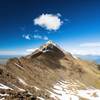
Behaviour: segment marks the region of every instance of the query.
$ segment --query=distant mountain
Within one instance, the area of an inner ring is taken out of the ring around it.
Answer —
[[[48,41],[48,42],[40,47],[30,54],[26,56],[18,58],[13,58],[9,59],[6,65],[0,65],[0,99],[11,100],[82,100],[89,99],[94,100],[98,99],[99,100],[100,96],[100,71],[95,63],[92,63],[79,59],[68,52],[65,51],[59,46],[53,42],[52,41]]]
[[[95,60],[99,65],[100,63],[100,56],[99,58]]]
[[[84,60],[95,62],[98,64],[100,64],[100,56],[94,55],[75,55],[78,57]]]
[[[0,64],[6,64],[9,59],[16,57],[21,57],[21,55],[0,55]]]

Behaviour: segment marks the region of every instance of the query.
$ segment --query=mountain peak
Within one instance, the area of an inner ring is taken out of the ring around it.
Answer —
[[[56,54],[60,56],[64,55],[63,56],[65,55],[64,51],[60,46],[53,42],[53,41],[50,40],[44,44],[41,46],[39,46],[41,47],[37,49],[30,55],[27,56],[30,57],[30,56],[33,57],[38,55],[45,54],[56,55]]]
[[[58,51],[63,52],[62,48],[54,42],[50,40],[47,42],[38,49],[41,49],[39,50],[43,52],[47,52],[54,51],[52,52],[56,51],[57,52]]]
[[[48,44],[57,45],[51,40],[50,40],[45,44],[50,45]]]
[[[41,51],[53,49],[53,47],[57,47],[57,43],[56,45],[53,41],[50,40],[48,41],[39,48],[40,50]]]

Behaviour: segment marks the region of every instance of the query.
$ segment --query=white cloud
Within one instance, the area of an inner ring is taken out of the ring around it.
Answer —
[[[37,25],[41,26],[42,27],[47,29],[48,30],[55,30],[55,31],[59,29],[63,22],[62,22],[60,18],[61,14],[58,13],[57,15],[49,14],[43,14],[38,17],[34,19],[34,24]]]
[[[37,34],[34,34],[33,37],[35,39],[42,39],[42,36]]]
[[[32,36],[34,37],[32,38],[36,39],[47,40],[48,40],[48,37],[47,36],[43,36],[36,34]]]
[[[27,49],[26,52],[32,52],[38,49],[39,48],[30,48],[32,49]]]
[[[82,55],[96,55],[100,56],[100,48],[99,50],[97,49],[74,49],[69,51],[73,54]]]
[[[28,48],[30,49],[26,49],[25,55],[27,55],[33,52],[39,48]]]
[[[22,37],[28,40],[34,39],[43,40],[49,40],[47,36],[43,36],[38,34],[31,35],[29,34],[25,34],[27,35],[23,35]]]
[[[56,16],[61,17],[61,14],[59,13],[56,14],[58,15]]]
[[[31,39],[29,34],[24,35],[26,34],[22,35],[22,37],[28,40],[30,40]]]
[[[90,43],[85,43],[79,45],[82,47],[100,47],[100,42],[94,42]]]
[[[38,34],[31,35],[29,34],[25,34],[27,35],[23,35],[22,37],[28,40],[34,39],[43,40],[49,40],[47,36],[43,36]]]

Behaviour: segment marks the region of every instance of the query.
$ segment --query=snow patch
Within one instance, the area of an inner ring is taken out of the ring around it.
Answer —
[[[5,100],[5,98],[1,98],[0,100]]]
[[[41,100],[45,100],[45,99],[41,97],[37,97],[37,99]]]
[[[54,100],[59,100],[57,99],[62,100],[80,100],[80,98],[82,98],[90,100],[100,100],[100,90],[98,89],[94,89],[96,88],[89,89],[89,88],[85,90],[78,90],[77,86],[78,88],[78,84],[74,82],[71,83],[70,81],[70,83],[65,81],[58,81],[58,83],[56,83],[52,89],[52,92],[48,90],[46,90],[50,93],[50,97],[56,99]]]
[[[78,90],[78,94],[77,95],[83,98],[91,100],[100,100],[100,90],[98,89],[89,89],[87,90]]]
[[[11,90],[13,89],[1,83],[0,84],[0,89],[11,89]]]
[[[11,85],[20,91],[23,91],[24,93],[25,90],[21,88],[20,88],[17,86],[13,84]]]
[[[18,77],[18,80],[24,85],[28,85],[24,80]]]
[[[74,55],[73,56],[72,54],[73,58],[77,59],[79,58]]]
[[[45,49],[47,50],[43,50],[43,53],[51,51],[52,50]]]
[[[24,89],[17,87],[17,89],[21,91],[26,91]]]
[[[16,66],[22,69],[23,69],[23,67],[16,63],[15,64]]]
[[[36,90],[37,91],[41,89],[35,86],[34,87]]]
[[[45,44],[47,45],[51,44],[55,46],[57,46],[55,43],[50,40]]]
[[[0,93],[1,98],[2,97],[9,96],[9,94],[2,94]]]

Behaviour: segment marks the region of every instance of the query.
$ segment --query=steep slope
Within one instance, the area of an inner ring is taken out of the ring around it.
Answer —
[[[3,65],[2,64],[0,68],[3,70],[4,74],[1,74],[0,80],[1,84],[8,86],[10,90],[10,92],[13,91],[13,97],[7,92],[10,95],[5,97],[7,98],[8,97],[11,99],[9,100],[14,100],[14,96],[16,98],[15,99],[20,97],[24,98],[20,100],[24,100],[31,100],[35,100],[37,96],[37,99],[42,100],[44,97],[45,99],[46,100],[52,100],[51,98],[52,96],[53,100],[59,100],[59,99],[63,100],[67,100],[66,99],[61,99],[62,98],[59,96],[57,96],[57,91],[60,92],[59,87],[62,91],[63,88],[64,90],[66,85],[66,90],[74,91],[91,87],[100,89],[100,72],[97,68],[96,64],[83,61],[74,57],[69,53],[64,51],[64,50],[54,43],[50,41],[49,41],[31,54],[24,57],[10,59],[5,66]],[[81,99],[84,97],[77,96],[80,97]],[[8,73],[9,73],[9,75],[5,75]],[[21,96],[18,96],[18,92],[19,94]],[[29,95],[29,98],[26,96]],[[68,100],[70,100],[71,99],[67,99]],[[66,97],[67,98],[68,94]]]

